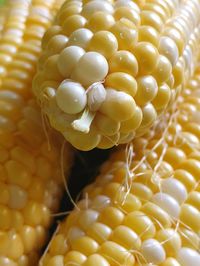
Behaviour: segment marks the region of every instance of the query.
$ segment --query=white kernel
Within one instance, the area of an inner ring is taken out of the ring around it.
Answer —
[[[152,201],[160,207],[165,211],[171,216],[177,218],[178,218],[180,211],[180,207],[178,203],[174,198],[169,195],[165,193],[163,193],[159,192],[161,193],[157,193],[152,197]]]
[[[66,78],[70,76],[72,72],[79,60],[84,54],[85,52],[81,47],[75,46],[70,46],[66,48],[65,48],[60,54],[58,58],[58,68],[61,74]]]
[[[111,4],[106,1],[102,0],[95,0],[90,2],[85,5],[84,6],[82,11],[82,15],[86,17],[87,19],[91,17],[95,12],[101,11],[105,12],[110,13],[112,14],[113,12],[113,8]]]
[[[146,262],[152,263],[159,264],[163,262],[166,258],[165,250],[164,249],[160,243],[157,240],[153,239],[148,239],[142,243],[141,252],[146,260],[148,261]]]
[[[178,254],[177,259],[181,266],[199,266],[200,264],[200,254],[196,251],[192,249],[188,248],[181,248]]]
[[[161,183],[161,188],[164,193],[168,194],[178,201],[180,205],[182,203],[186,200],[187,196],[187,191],[184,185],[178,180],[174,178],[166,178],[168,179],[164,179]]]
[[[168,58],[172,65],[173,66],[177,63],[179,56],[179,52],[177,47],[175,43],[171,38],[165,36],[160,38],[159,48],[159,52],[164,55]]]
[[[108,65],[107,61],[104,56],[99,53],[95,52],[88,52],[83,55],[79,61],[78,65],[75,67],[74,72],[73,72],[71,77],[79,82],[85,86],[87,86],[91,85],[96,82],[103,81],[106,76],[108,72]]]
[[[87,102],[87,98],[85,90],[81,85],[81,84],[74,82],[65,80],[59,87],[58,87],[56,96],[56,100],[57,104],[62,111],[68,114],[76,114],[82,111],[85,107]]]
[[[73,32],[70,36],[68,41],[68,45],[74,45],[82,47],[84,49],[86,49],[93,35],[93,33],[88,29],[82,28],[80,29],[79,29]]]

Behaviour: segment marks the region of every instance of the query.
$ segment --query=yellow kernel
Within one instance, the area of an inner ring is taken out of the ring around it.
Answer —
[[[63,234],[57,234],[53,239],[50,244],[49,251],[49,253],[53,256],[58,255],[62,255],[66,254],[68,248],[67,244],[67,240],[65,238]]]
[[[96,12],[100,11],[104,11],[106,13],[113,13],[113,7],[109,2],[105,1],[94,1],[96,2],[91,1],[87,3],[83,6],[83,8],[82,13],[84,17],[86,17],[88,19]]]
[[[150,200],[153,195],[152,191],[145,185],[140,183],[134,182],[131,187],[131,192],[136,196],[142,201],[142,200],[146,201]]]
[[[156,13],[162,20],[164,22],[166,21],[168,17],[167,13],[164,9],[163,7],[153,3],[146,3],[143,8],[145,9],[143,10],[147,10],[152,12],[152,11]]]
[[[178,252],[181,247],[181,239],[179,235],[175,230],[171,229],[163,229],[157,232],[155,237],[162,245],[163,246],[168,257],[176,257],[176,256]]]
[[[148,127],[156,120],[157,116],[156,110],[155,109],[151,103],[149,103],[145,105],[142,109],[143,117],[141,125],[141,127]]]
[[[7,162],[5,166],[8,174],[8,182],[12,184],[15,184],[21,186],[21,187],[26,189],[30,185],[31,181],[31,177],[27,169],[20,163],[13,160],[11,160]]]
[[[110,30],[115,36],[117,38],[119,50],[126,50],[128,49],[137,42],[138,38],[138,36],[136,28],[134,24],[130,20],[123,18],[122,18],[113,25]]]
[[[168,57],[162,56],[164,55],[159,55],[157,64],[155,69],[153,73],[152,74],[155,78],[158,83],[161,83],[167,81],[169,79],[172,72],[172,66],[170,62],[167,58]]]
[[[11,214],[11,210],[5,206],[1,205],[0,206],[0,229],[3,230],[8,230],[10,228],[12,220],[10,219],[12,218]]]
[[[17,266],[19,265],[12,260],[6,257],[2,256],[0,258],[0,265],[5,266]]]
[[[155,224],[158,229],[160,227],[160,223],[164,228],[170,227],[171,225],[171,220],[169,214],[162,209],[162,208],[155,204],[151,202],[147,202],[149,203],[146,203],[142,206],[141,211],[142,211],[151,217]]]
[[[77,251],[69,251],[64,258],[64,265],[74,266],[72,265],[76,264],[81,264],[85,262],[87,258],[85,255]]]
[[[94,32],[97,32],[103,30],[108,30],[112,27],[115,22],[115,21],[112,15],[109,14],[101,11],[97,12],[94,12],[96,13],[92,15],[88,22],[88,28]]]
[[[62,81],[62,76],[60,72],[59,71],[57,63],[58,61],[59,55],[54,55],[50,56],[44,64],[44,67],[43,74],[47,80],[48,79],[51,80],[51,79],[60,81],[61,79]]]
[[[139,237],[133,230],[126,226],[122,225],[116,227],[111,236],[110,240],[118,244],[119,244],[129,250],[139,250],[141,245],[141,241]]]
[[[78,15],[74,15],[70,16],[64,21],[63,28],[64,33],[68,36],[74,31],[80,28],[84,28],[84,27],[86,23],[86,19],[82,16]]]
[[[182,162],[186,159],[186,156],[184,152],[180,149],[172,147],[169,147],[166,152],[164,158],[164,160],[171,164],[174,167],[176,167]]]
[[[167,258],[164,262],[159,265],[161,266],[181,266],[177,260],[173,258]]]
[[[198,177],[200,174],[200,162],[198,160],[192,159],[187,159],[189,160],[185,160],[182,164],[181,162],[180,168],[185,170],[192,174],[194,177],[198,178]]]
[[[9,234],[9,248],[7,252],[8,257],[15,260],[21,257],[24,253],[24,248],[22,240],[19,234],[18,234],[14,232],[11,231],[7,234]]]
[[[133,116],[129,119],[121,122],[121,124],[120,131],[124,133],[126,133],[136,130],[140,125],[142,121],[143,116],[142,111],[140,108],[141,107],[136,106],[135,112]]]
[[[167,107],[168,103],[169,103],[171,95],[171,91],[169,86],[168,85],[164,83],[165,84],[163,84],[158,87],[158,91],[156,96],[155,97],[152,102],[156,110],[161,110]]]
[[[15,211],[14,209],[11,213],[11,227],[17,230],[21,229],[24,224],[24,219],[21,212],[19,211]]]
[[[8,202],[9,200],[9,192],[8,185],[3,183],[4,182],[0,182],[0,192],[1,190],[0,197],[0,204],[5,204],[5,206]]]
[[[185,224],[191,228],[196,232],[198,232],[200,227],[200,214],[198,210],[194,207],[191,205],[187,204],[183,204],[181,207],[180,218],[181,222]]]
[[[155,46],[147,42],[139,42],[137,45],[132,48],[132,51],[136,58],[138,63],[139,68],[139,72],[142,74],[145,74],[153,72],[156,67],[159,56],[158,51]]]
[[[9,241],[8,232],[4,231],[6,232],[3,231],[1,232],[0,233],[0,254],[1,256],[5,256],[6,255],[9,248]]]
[[[161,31],[163,27],[163,22],[159,15],[156,13],[152,11],[147,10],[143,10],[141,13],[141,25],[146,25],[150,26],[154,28],[159,32],[161,32]]]
[[[115,72],[108,75],[107,76],[105,82],[105,86],[108,87],[113,88],[116,90],[122,91],[127,93],[133,97],[134,97],[137,91],[137,83],[135,79],[129,74],[121,72]]]
[[[19,232],[22,239],[24,248],[24,252],[27,253],[31,252],[36,246],[36,233],[34,228],[29,226],[23,226],[20,230]]]
[[[158,49],[160,53],[168,58],[172,65],[173,66],[175,66],[178,60],[179,54],[179,52],[175,42],[169,37],[164,36],[160,38],[159,46]]]
[[[140,17],[138,13],[138,12],[133,9],[130,9],[130,8],[126,6],[121,6],[123,7],[120,7],[115,10],[114,17],[116,20],[120,20],[121,18],[125,18],[130,20],[131,21],[138,27],[140,23]]]
[[[72,245],[72,249],[73,249],[82,253],[87,256],[88,256],[96,252],[99,246],[97,242],[91,238],[86,236],[83,236],[83,237],[76,239],[78,240],[73,241]]]
[[[12,209],[23,209],[25,206],[27,202],[27,192],[23,189],[18,186],[14,185],[10,185],[9,188],[9,199],[8,206]]]
[[[116,205],[120,207],[125,213],[128,213],[140,209],[141,205],[141,203],[139,199],[134,195],[130,193],[131,194],[126,195],[126,193],[121,192],[115,200],[116,201]]]
[[[124,214],[118,209],[114,207],[106,207],[101,213],[99,217],[99,221],[111,227],[112,228],[114,228],[122,223],[124,218]]]
[[[130,266],[134,265],[135,261],[135,260],[134,256],[121,246],[111,241],[106,241],[108,242],[103,243],[98,252],[107,259],[110,264],[114,266],[123,265]]]
[[[138,28],[138,41],[141,42],[148,42],[152,43],[155,47],[157,47],[159,42],[159,35],[158,33],[153,27],[145,25],[143,25]]]
[[[59,255],[55,256],[51,258],[50,259],[48,262],[48,266],[64,266],[64,260],[63,256]]]
[[[134,98],[135,99],[137,104],[141,106],[146,104],[155,98],[156,94],[157,94],[158,88],[156,80],[152,77],[154,76],[147,75],[149,76],[143,76],[137,79],[137,83],[138,87],[137,88],[137,92]]]
[[[183,183],[183,184],[186,188],[188,192],[192,190],[192,188],[193,190],[196,184],[196,181],[192,174],[191,174],[185,170],[179,169],[174,172],[174,178],[178,179],[179,181]]]
[[[94,254],[90,256],[89,256],[85,262],[84,264],[83,262],[83,266],[95,266],[93,265],[100,266],[107,266],[111,265],[107,262],[107,260],[103,258],[103,257],[98,254]]]
[[[59,53],[67,46],[68,38],[66,36],[59,34],[57,35],[52,37],[49,41],[46,48],[47,52],[52,55]]]
[[[194,191],[189,194],[187,199],[186,202],[187,203],[193,206],[199,210],[200,210],[200,193],[196,191]]]
[[[142,240],[150,238],[154,236],[156,231],[155,227],[153,223],[147,215],[146,215],[142,212],[138,211],[134,211],[134,212],[128,214],[125,218],[123,224],[126,226],[130,227],[136,234],[140,236]]]
[[[122,121],[130,119],[134,114],[135,113],[136,105],[134,100],[131,96],[126,93],[119,91],[118,91],[111,89],[107,89],[107,93],[105,101],[102,104],[100,108],[100,110],[103,114],[108,116],[112,119],[118,121]]]
[[[128,51],[118,51],[110,58],[109,63],[109,72],[124,72],[129,74],[133,76],[136,76],[138,72],[138,64],[137,60],[133,54]]]
[[[95,51],[102,54],[105,58],[110,58],[118,49],[118,43],[116,38],[111,32],[107,31],[98,31],[98,32],[94,34],[89,44],[89,50],[91,51]]]
[[[182,246],[197,250],[199,246],[200,242],[200,240],[198,234],[196,233],[192,230],[187,229],[185,228],[181,228],[179,233],[181,237],[182,242]]]
[[[178,87],[180,85],[184,83],[185,78],[184,74],[185,76],[185,71],[184,64],[183,62],[179,60],[176,64],[173,69],[173,73],[172,71],[174,78],[174,87]]]
[[[82,9],[81,6],[75,5],[75,2],[74,4],[69,6],[65,8],[62,8],[58,14],[57,19],[62,26],[66,18],[71,17],[69,16],[75,15],[80,13]]]
[[[120,127],[120,123],[119,122],[114,120],[107,116],[100,113],[98,113],[95,118],[95,124],[102,134],[107,136],[111,136],[115,134],[119,131]]]
[[[88,229],[86,233],[87,233],[87,235],[96,241],[100,244],[101,244],[107,240],[110,236],[112,232],[112,229],[108,226],[102,223],[98,223],[100,222],[96,223],[93,223]]]

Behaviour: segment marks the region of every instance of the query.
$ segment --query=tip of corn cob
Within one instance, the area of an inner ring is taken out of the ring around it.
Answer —
[[[198,1],[165,1],[153,0],[147,3],[138,1],[102,1],[98,0],[88,1],[72,1],[65,2],[59,11],[54,26],[50,27],[44,36],[42,44],[43,50],[38,66],[38,71],[33,83],[33,90],[39,102],[53,127],[62,133],[69,142],[78,149],[87,150],[97,147],[104,149],[123,143],[127,143],[135,137],[143,135],[166,109],[171,106],[180,90],[184,88],[185,79],[192,74],[198,52],[197,45],[200,38],[200,31],[198,26],[200,5]]]

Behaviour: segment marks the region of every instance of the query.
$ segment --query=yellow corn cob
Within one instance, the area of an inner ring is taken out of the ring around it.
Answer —
[[[43,51],[38,66],[38,71],[33,83],[33,91],[44,111],[47,115],[52,126],[63,134],[72,145],[81,150],[89,150],[95,147],[108,148],[121,143],[127,143],[135,137],[144,134],[152,125],[156,118],[166,110],[171,104],[180,90],[184,87],[185,81],[193,72],[199,50],[200,30],[199,22],[200,18],[200,1],[158,0],[142,1],[140,7],[132,0],[104,1],[99,0],[87,1],[67,0],[58,13],[56,23],[46,32],[42,43]]]
[[[19,45],[17,54],[14,54],[12,60],[9,64],[5,66],[5,75],[0,86],[0,192],[0,266],[37,266],[41,249],[47,240],[48,234],[48,230],[52,220],[54,213],[58,210],[60,197],[62,196],[63,187],[63,176],[62,171],[68,173],[72,160],[71,149],[67,146],[61,157],[61,144],[55,133],[48,130],[47,137],[44,133],[44,122],[41,121],[41,114],[31,94],[31,83],[34,72],[35,65],[40,51],[40,46],[42,35],[46,28],[49,24],[62,1],[52,0],[45,1],[39,0],[33,0],[30,10],[29,16],[24,34],[24,42]],[[49,12],[50,16],[45,18],[45,9]],[[65,163],[65,167],[61,167],[62,159]],[[15,20],[9,22],[15,24]],[[34,10],[38,12],[30,12]]]
[[[73,212],[58,227],[57,233],[53,238],[44,256],[40,262],[40,266],[70,266],[74,265],[93,266],[122,266],[145,265],[178,266],[200,266],[200,255],[199,251],[200,241],[199,235],[200,229],[200,187],[199,183],[200,169],[200,128],[199,124],[200,100],[200,73],[196,73],[187,86],[184,94],[179,100],[177,111],[160,122],[156,129],[151,131],[144,137],[138,139],[126,148],[122,148],[111,156],[110,160],[104,164],[95,183],[88,186],[84,192],[84,199],[79,202]]]

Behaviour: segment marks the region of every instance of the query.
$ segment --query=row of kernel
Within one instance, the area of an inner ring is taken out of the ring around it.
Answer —
[[[21,44],[23,40],[23,36],[26,22],[31,4],[31,1],[21,0],[17,1],[8,1],[7,5],[8,5],[9,10],[8,11],[8,15],[5,22],[4,27],[0,41],[0,55],[1,65],[0,78],[4,77],[6,73],[6,66],[12,61],[12,57],[16,54],[18,48]],[[15,38],[12,38],[14,34]]]
[[[47,266],[63,265],[71,263],[87,266],[94,265],[144,265],[148,263],[165,266],[186,266],[193,265],[198,266],[200,262],[199,246],[200,240],[198,234],[200,226],[200,188],[198,179],[200,172],[199,134],[199,127],[196,116],[199,111],[199,94],[200,82],[199,74],[187,85],[188,94],[186,98],[180,102],[178,118],[170,126],[165,138],[168,147],[163,141],[155,150],[151,150],[159,140],[160,134],[155,132],[155,136],[150,140],[143,138],[133,144],[137,145],[129,167],[130,174],[127,170],[127,153],[123,148],[112,156],[110,160],[104,165],[95,183],[86,188],[85,192],[86,198],[77,204],[78,210],[74,210],[61,225],[51,243],[48,252],[40,264]],[[182,124],[176,124],[183,112],[188,119]],[[188,141],[192,141],[196,145],[192,146],[186,142],[179,143],[183,137],[187,137]],[[164,156],[158,168],[155,168],[163,154]],[[141,163],[142,155],[150,155]],[[175,143],[176,133],[179,138]],[[132,168],[137,170],[131,172]]]

